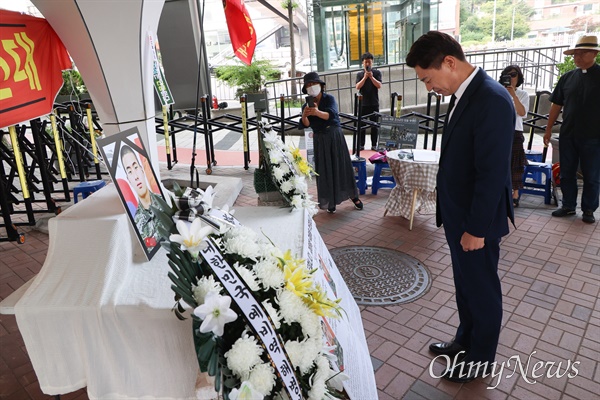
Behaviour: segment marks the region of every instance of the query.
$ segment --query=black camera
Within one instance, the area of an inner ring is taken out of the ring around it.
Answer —
[[[500,79],[500,83],[504,86],[507,87],[511,86],[511,76],[507,74],[508,75],[501,75]]]
[[[366,66],[366,70],[367,72],[371,72],[371,66]]]

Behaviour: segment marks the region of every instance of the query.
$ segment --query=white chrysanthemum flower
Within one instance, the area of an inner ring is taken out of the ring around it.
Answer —
[[[282,182],[286,174],[282,168],[280,167],[273,167],[272,170],[272,174],[275,179],[279,182]]]
[[[289,174],[291,171],[287,163],[281,163],[279,167],[284,171],[284,174]]]
[[[308,394],[308,400],[322,400],[325,396],[327,391],[326,382],[330,375],[329,364],[325,357],[319,356],[315,362],[317,366],[316,371],[311,378],[312,384]]]
[[[214,277],[211,275],[207,277],[204,276],[197,280],[197,285],[192,284],[193,294],[194,299],[196,300],[198,304],[203,304],[206,296],[209,292],[213,292],[220,293],[223,288],[219,282],[215,281]]]
[[[276,164],[274,165],[280,164],[283,160],[283,158],[282,153],[279,152],[274,149],[273,150],[269,152],[269,158],[270,164]]]
[[[303,207],[307,210],[310,216],[313,216],[317,214],[318,212],[317,203],[309,199],[306,199],[305,198]]]
[[[253,266],[255,274],[257,275],[265,289],[272,288],[277,289],[283,286],[284,282],[284,274],[277,264],[277,260],[271,256],[267,258],[262,258]]]
[[[253,386],[259,392],[264,395],[269,395],[275,384],[275,377],[273,368],[269,364],[265,363],[262,363],[255,366],[251,371],[248,380]]]
[[[294,187],[291,181],[287,180],[283,182],[282,182],[280,186],[281,191],[285,193],[291,193],[294,189]]]
[[[232,298],[228,296],[222,296],[215,292],[209,292],[206,297],[204,303],[194,309],[193,313],[203,321],[199,329],[202,333],[212,332],[215,335],[222,336],[224,332],[224,324],[237,320],[237,315],[230,307]]]
[[[308,189],[307,183],[305,178],[301,176],[295,175],[290,179],[295,188],[297,193],[306,193]]]
[[[179,243],[183,250],[187,250],[193,259],[197,259],[198,254],[202,247],[202,242],[205,237],[214,232],[211,226],[202,226],[201,219],[195,218],[188,229],[188,223],[181,220],[178,220],[176,224],[177,230],[180,234],[171,234],[168,241]]]
[[[304,204],[304,200],[302,196],[300,195],[294,195],[293,197],[292,195],[291,201],[290,203],[292,207],[298,209],[302,208]]]
[[[230,391],[229,396],[229,400],[261,400],[265,397],[259,391],[255,389],[251,383],[247,381],[243,381],[239,389],[235,388]]]
[[[250,228],[243,226],[236,226],[229,231],[224,239],[228,240],[232,238],[236,238],[241,237],[249,240],[256,241],[258,237],[255,231]]]
[[[227,254],[236,254],[243,257],[255,260],[262,254],[261,246],[257,243],[258,239],[254,231],[246,227],[237,227],[232,229],[225,234],[224,249]]]
[[[256,277],[252,271],[236,262],[234,265],[235,269],[244,281],[252,291],[256,291],[260,290],[260,287]]]
[[[303,314],[312,313],[308,308],[297,295],[286,289],[284,289],[279,292],[277,300],[280,307],[280,312],[283,319],[286,323],[290,324],[294,322],[300,322]]]
[[[279,313],[270,302],[270,298],[262,302],[263,307],[265,308],[274,325],[276,329],[279,329],[281,325],[281,318],[279,314]]]
[[[254,366],[261,362],[261,358],[260,357],[263,351],[262,347],[258,345],[255,338],[245,333],[243,336],[238,339],[227,353],[225,353],[228,368],[238,376],[242,381],[248,379],[250,371]]]
[[[309,372],[313,365],[318,352],[311,351],[315,348],[313,341],[309,339],[301,342],[297,341],[287,341],[284,346],[290,358],[291,363],[296,367],[299,368],[301,373],[305,374]]]
[[[273,258],[273,253],[277,248],[271,243],[266,241],[261,243],[262,254],[261,255],[262,258]]]
[[[319,316],[313,312],[307,312],[309,313],[302,314],[299,321],[304,335],[314,338],[321,337],[322,335],[320,320]]]

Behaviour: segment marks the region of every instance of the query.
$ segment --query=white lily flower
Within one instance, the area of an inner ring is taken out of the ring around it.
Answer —
[[[335,354],[335,350],[337,347],[336,345],[328,346],[326,342],[324,341],[323,347],[321,353],[330,361],[337,362],[337,357]]]
[[[181,244],[182,249],[189,252],[193,259],[197,259],[199,251],[201,250],[203,239],[213,232],[212,227],[208,226],[203,227],[200,219],[195,218],[188,229],[188,224],[184,221],[178,220],[176,226],[179,233],[170,235],[169,240]]]
[[[275,130],[271,130],[269,131],[265,131],[264,134],[264,141],[270,143],[274,143],[279,139],[278,136],[277,132]]]
[[[241,385],[239,389],[235,388],[229,393],[230,400],[262,400],[264,397],[264,395],[256,390],[254,388],[250,382],[244,381]]]
[[[209,211],[212,207],[213,201],[216,193],[215,192],[213,187],[212,186],[208,186],[203,195],[202,200],[207,206],[208,209],[204,211]]]
[[[210,292],[206,295],[204,304],[201,305],[195,308],[193,313],[195,315],[203,320],[199,330],[203,333],[211,332],[218,336],[222,336],[224,332],[224,324],[237,320],[237,315],[234,311],[230,309],[231,301],[231,297],[227,296],[222,296],[215,292]]]
[[[346,374],[342,372],[337,372],[331,371],[331,373],[336,374],[329,378],[330,379],[326,382],[336,390],[341,392],[344,388],[343,386],[343,382],[350,379],[350,377]]]

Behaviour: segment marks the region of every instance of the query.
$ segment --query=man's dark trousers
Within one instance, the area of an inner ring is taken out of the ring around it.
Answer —
[[[365,116],[379,111],[379,106],[362,106],[362,111],[361,116]],[[378,127],[371,127],[371,143],[372,147],[377,147],[378,143]],[[360,137],[360,146],[364,148],[366,140],[366,135],[364,130],[361,130]],[[378,122],[378,116],[375,114],[368,119],[374,122]]]
[[[559,156],[561,176],[560,183],[563,196],[563,207],[569,209],[575,209],[577,202],[577,170],[580,164],[583,175],[584,185],[581,200],[581,207],[582,211],[596,211],[599,205],[600,181],[600,137],[594,138],[579,138],[572,136],[563,136],[559,138],[560,152]]]
[[[502,295],[500,281],[497,271],[500,239],[486,239],[484,247],[478,250],[464,252],[460,243],[462,232],[449,232],[445,230],[446,236],[450,249],[456,293],[457,308],[459,313],[460,323],[456,334],[455,341],[467,349],[467,357],[468,361],[494,362],[495,358],[502,319]]]

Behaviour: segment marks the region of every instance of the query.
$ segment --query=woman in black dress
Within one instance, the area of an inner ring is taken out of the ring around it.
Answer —
[[[315,168],[317,175],[317,191],[319,208],[326,209],[330,213],[335,213],[337,205],[350,198],[355,208],[359,210],[363,210],[363,205],[359,198],[354,172],[346,142],[341,128],[337,103],[334,97],[323,91],[325,84],[316,72],[310,72],[304,76],[304,84],[301,92],[313,97],[314,106],[310,107],[305,103],[302,110],[302,115],[299,125],[299,129],[312,128],[314,135]]]

